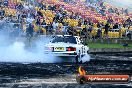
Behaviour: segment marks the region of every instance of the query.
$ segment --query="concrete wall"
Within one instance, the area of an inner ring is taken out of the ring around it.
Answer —
[[[90,49],[90,51],[88,52],[93,53],[112,53],[116,52],[114,53],[119,52],[132,52],[132,48],[121,48],[123,49],[111,48],[112,49],[105,48],[99,49],[101,48],[97,49],[98,48],[94,49]]]

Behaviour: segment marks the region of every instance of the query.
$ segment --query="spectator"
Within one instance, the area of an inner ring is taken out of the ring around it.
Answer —
[[[101,29],[98,29],[97,33],[96,38],[99,38],[100,39],[102,35],[102,33]]]
[[[130,16],[126,21],[126,22],[129,26],[132,22],[130,18]]]
[[[58,20],[55,20],[52,25],[54,30],[56,30],[59,24],[57,21]]]
[[[29,9],[32,10],[34,10],[34,7],[32,3],[29,4]]]
[[[45,1],[40,3],[39,2],[38,6],[36,5],[37,8],[35,10],[33,4],[24,3],[24,5],[21,3],[17,3],[19,4],[15,7],[17,8],[12,10],[17,10],[17,13],[14,12],[16,11],[8,12],[13,16],[10,16],[12,20],[10,21],[15,22],[14,20],[15,18],[13,17],[15,13],[15,16],[17,16],[17,19],[21,20],[20,23],[22,23],[22,19],[25,18],[28,20],[33,17],[35,19],[34,24],[39,27],[41,26],[39,25],[46,25],[45,27],[47,31],[53,32],[53,28],[54,30],[54,31],[62,29],[64,34],[68,34],[65,32],[68,32],[70,34],[74,34],[76,31],[77,30],[73,28],[77,26],[84,31],[86,26],[88,26],[88,28],[86,28],[90,33],[93,29],[93,24],[95,24],[97,22],[91,20],[96,18],[94,16],[90,17],[88,15],[87,19],[84,19],[85,16],[83,16],[82,11],[80,14],[80,11],[75,11],[70,14],[69,14],[67,9],[65,12],[65,5],[56,5],[44,3],[47,1]],[[114,16],[120,17],[119,16],[113,14],[116,13],[119,15],[121,11],[117,8],[113,7],[107,8],[107,6],[101,1],[103,0],[88,0],[86,1],[89,8],[84,8],[82,8],[86,10],[88,9],[88,12],[91,16],[91,11],[96,15],[101,15],[96,20],[100,19],[100,21],[97,25],[98,28],[101,29],[104,27],[105,29],[105,33],[107,34],[108,25],[106,25],[106,24],[101,23],[103,20],[104,19],[104,23],[105,23],[105,20],[107,20],[107,23],[110,24],[111,24],[111,28],[120,28],[116,26],[118,25],[114,23]],[[74,3],[75,1],[76,0],[64,0],[69,3],[73,3],[75,4],[75,6],[81,5],[80,6],[83,4],[84,7],[85,4],[81,3],[83,2],[79,3],[78,2],[80,0],[76,1],[77,3]],[[5,7],[2,6],[2,8],[0,8],[0,15],[4,17],[5,15],[6,17],[5,13],[7,14],[5,10]],[[124,26],[130,27],[131,23],[132,23],[130,18],[123,23]],[[47,8],[52,15],[51,16],[46,16],[49,15],[45,11]],[[74,23],[76,24],[72,25],[71,21],[73,21],[77,20],[78,22],[78,26],[76,22]],[[42,23],[41,21],[41,17],[42,18],[45,17],[45,21],[44,19]],[[97,33],[98,35],[100,34],[100,30],[99,29]],[[49,19],[48,19],[49,17],[51,18],[50,21],[50,23],[48,23]],[[59,24],[62,24],[61,28],[60,26],[59,28]],[[108,15],[106,18],[105,14],[107,14]],[[110,16],[113,15],[111,16],[113,17],[109,17],[110,14]],[[85,15],[85,12],[83,12],[84,14]],[[72,27],[70,26],[75,26],[73,27]],[[102,14],[97,14],[100,13]],[[53,21],[52,19],[53,16]],[[2,1],[1,3],[3,3]],[[43,12],[44,10],[44,14]],[[35,13],[36,11],[36,15]],[[101,19],[99,18],[103,18]],[[36,25],[35,23],[36,21]],[[37,2],[36,3],[37,5]],[[123,12],[123,9],[122,10]],[[86,12],[87,14],[87,11]]]
[[[82,28],[84,29],[81,31],[81,37],[84,39],[85,43],[88,37],[88,30],[86,28]]]
[[[40,8],[37,12],[37,16],[39,16],[43,17],[43,15],[41,11],[41,10]]]
[[[101,26],[101,25],[98,21],[97,26],[100,30]]]
[[[3,3],[2,0],[0,0],[0,7],[1,7]]]
[[[88,22],[85,18],[84,23],[84,25],[88,25]]]
[[[26,12],[23,12],[22,14],[22,18],[27,18],[27,16]]]
[[[23,7],[22,3],[21,3],[17,5],[16,8],[17,10],[21,10],[24,9],[24,5]]]
[[[33,26],[32,24],[29,24],[29,26],[26,30],[26,33],[27,37],[33,37],[33,31],[34,33]]]
[[[69,27],[67,31],[69,35],[74,35],[74,32],[73,27]]]
[[[119,27],[118,23],[116,23],[113,27],[113,29],[118,29]]]
[[[4,0],[3,4],[5,5],[3,6],[8,6],[8,0]]]
[[[78,23],[78,27],[81,27],[82,23],[82,19],[79,19]]]
[[[0,16],[3,17],[5,16],[5,12],[1,6],[0,8]]]
[[[36,25],[40,25],[41,24],[40,19],[40,17],[37,17],[36,24]]]
[[[29,4],[25,3],[24,4],[23,6],[25,11],[29,10]]]
[[[93,29],[94,28],[90,25],[88,29],[89,32],[91,33]]]
[[[105,29],[104,33],[107,37],[108,35],[109,27],[110,27],[108,23],[105,25]]]
[[[42,25],[46,25],[45,19],[42,20],[44,21],[40,24]]]
[[[110,18],[106,21],[111,24],[113,23],[113,19],[111,18]]]
[[[45,9],[46,6],[42,3],[44,2],[40,2],[39,4],[38,2],[38,6],[42,9]]]

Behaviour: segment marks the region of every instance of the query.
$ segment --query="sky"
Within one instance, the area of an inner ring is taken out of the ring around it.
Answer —
[[[109,1],[108,2],[120,7],[127,8],[132,11],[132,0],[107,0],[105,1]]]

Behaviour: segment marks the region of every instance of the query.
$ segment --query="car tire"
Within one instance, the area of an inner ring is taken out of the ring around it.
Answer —
[[[79,63],[80,55],[80,49],[79,52],[75,58],[76,63],[78,64]]]
[[[78,54],[75,59],[76,63],[79,64],[77,63],[82,64],[83,63],[82,59],[80,62],[79,60],[80,56]]]
[[[75,62],[78,63],[79,63],[79,58],[78,54],[75,58]]]
[[[87,54],[89,54],[89,50],[88,49]]]

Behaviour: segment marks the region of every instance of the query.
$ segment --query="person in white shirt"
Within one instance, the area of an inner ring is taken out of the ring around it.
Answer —
[[[52,25],[53,27],[53,29],[57,29],[57,28],[59,24],[56,20],[55,20]]]
[[[34,8],[32,4],[29,4],[29,9],[31,10],[35,9]]]
[[[27,23],[31,23],[36,19],[31,18],[33,17],[29,17],[27,18],[26,19]]]
[[[55,34],[58,27],[59,23],[55,20],[52,25],[53,26],[53,30]]]
[[[25,3],[24,4],[24,10],[29,10],[29,4]]]

